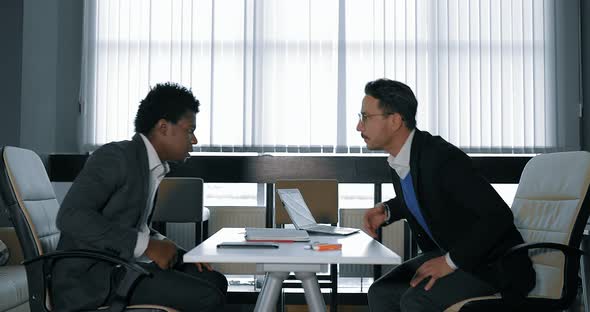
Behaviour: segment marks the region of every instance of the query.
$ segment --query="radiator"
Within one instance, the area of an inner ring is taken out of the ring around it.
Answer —
[[[223,227],[265,227],[265,207],[225,207],[217,206],[215,207],[209,207],[210,211],[210,218],[208,226],[208,231],[210,237]],[[194,224],[173,224],[167,224],[167,236],[181,246],[188,250],[194,246]],[[217,270],[226,274],[254,274],[256,271],[255,264],[243,264],[235,263],[217,264],[213,263],[212,266]]]
[[[383,237],[382,243],[403,258],[403,222],[397,222],[384,228],[382,233]],[[363,216],[367,209],[341,209],[339,218],[340,222],[340,226],[358,228],[362,228],[363,224]],[[339,276],[344,277],[352,277],[373,276],[373,265],[347,265],[339,265]],[[388,272],[393,266],[383,266],[382,274]]]

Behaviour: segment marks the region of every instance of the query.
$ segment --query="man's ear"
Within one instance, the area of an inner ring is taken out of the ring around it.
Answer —
[[[165,119],[161,118],[163,119],[158,120],[154,128],[155,132],[157,132],[161,135],[166,135],[168,128],[168,123]]]
[[[388,116],[392,119],[392,125],[395,130],[396,130],[402,126],[403,124],[403,119],[400,113],[394,113]]]

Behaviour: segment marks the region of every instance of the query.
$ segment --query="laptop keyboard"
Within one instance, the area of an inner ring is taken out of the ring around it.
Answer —
[[[324,225],[316,225],[312,227],[315,231],[316,230],[333,233],[334,232],[336,232],[336,228],[332,226]]]
[[[350,228],[338,227],[326,225],[315,225],[315,226],[308,228],[308,230],[321,233],[329,234],[344,235],[348,235],[359,231],[358,229]]]

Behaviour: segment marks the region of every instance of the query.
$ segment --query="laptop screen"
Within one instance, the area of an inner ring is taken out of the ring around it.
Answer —
[[[277,191],[282,202],[290,217],[292,221],[297,227],[301,227],[309,225],[313,225],[317,224],[314,218],[306,204],[299,190],[297,189],[278,189]]]

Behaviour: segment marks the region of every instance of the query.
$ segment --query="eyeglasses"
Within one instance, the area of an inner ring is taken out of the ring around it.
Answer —
[[[365,124],[369,118],[376,116],[386,116],[391,115],[396,113],[390,113],[372,114],[358,113],[359,121],[360,123]]]

